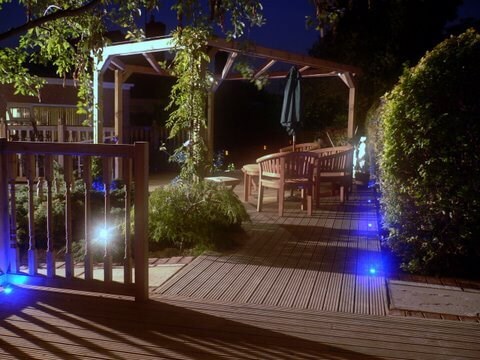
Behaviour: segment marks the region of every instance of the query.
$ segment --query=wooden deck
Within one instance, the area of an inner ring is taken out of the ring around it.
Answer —
[[[370,202],[370,192],[358,192],[349,202],[343,205],[336,198],[325,199],[322,206],[310,217],[296,209],[298,203],[291,203],[284,217],[278,217],[274,204],[266,207],[264,212],[257,214],[252,204],[247,204],[253,222],[246,226],[248,238],[239,251],[226,255],[207,254],[199,257],[160,287],[153,291],[158,294],[201,299],[315,310],[336,311],[360,314],[387,315],[387,301],[385,281],[383,272],[374,205]]]
[[[420,359],[425,360],[480,359],[480,326],[476,323],[428,319],[376,316],[249,304],[162,297],[141,304],[125,298],[44,291],[40,289],[15,288],[8,297],[2,296],[0,310],[0,359],[18,359],[277,359],[346,359]]]
[[[285,217],[279,218],[274,203],[266,204],[264,213],[256,213],[253,203],[246,205],[252,217],[252,223],[246,225],[247,239],[237,250],[227,254],[207,254],[196,258],[161,286],[153,289],[148,303],[135,302],[132,298],[25,286],[15,287],[10,295],[0,293],[0,359],[299,359],[360,360],[393,359],[480,359],[480,324],[474,320],[459,321],[393,316],[389,315],[384,273],[376,228],[375,210],[369,192],[358,192],[343,206],[335,199],[326,199],[310,218],[296,208],[298,203],[290,202]]]

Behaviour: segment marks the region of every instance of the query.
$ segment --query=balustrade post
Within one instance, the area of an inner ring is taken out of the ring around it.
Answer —
[[[47,187],[47,210],[46,219],[47,241],[46,257],[47,271],[47,277],[51,278],[55,277],[56,270],[55,263],[54,238],[53,237],[53,213],[52,196],[53,170],[53,159],[51,155],[45,156],[44,171],[44,176]]]
[[[62,143],[60,142],[65,142],[65,125],[63,119],[59,119],[58,121],[57,128],[57,142]],[[58,162],[61,167],[65,166],[64,165],[64,156],[62,155],[58,155]]]
[[[90,280],[93,279],[93,260],[91,246],[91,232],[90,228],[91,224],[91,190],[92,186],[91,163],[91,157],[87,156],[83,158],[83,170],[82,175],[84,183],[85,190],[84,199],[84,209],[85,225],[84,229],[85,245],[84,259],[85,277],[86,280]]]
[[[7,163],[7,172],[6,170],[8,185],[9,183],[9,191],[10,203],[9,207],[10,215],[10,224],[9,233],[10,241],[8,253],[10,272],[15,273],[19,272],[20,263],[19,258],[19,250],[17,242],[17,237],[16,230],[17,226],[16,221],[16,193],[15,189],[17,172],[17,154],[9,154],[5,156]]]
[[[7,138],[7,127],[6,122],[3,117],[0,117],[0,138]]]
[[[104,221],[104,232],[105,230],[104,239],[104,282],[111,282],[113,273],[112,266],[112,257],[110,249],[110,241],[112,241],[111,236],[116,233],[111,229],[110,214],[111,207],[110,204],[110,189],[112,178],[112,157],[105,157],[102,159],[103,171],[104,193],[104,210],[105,214]]]
[[[8,184],[8,178],[4,176],[0,176],[0,274],[6,274],[8,270],[8,265],[9,263],[8,259],[9,251],[8,253],[10,239],[9,218]],[[4,153],[4,148],[6,144],[6,138],[0,138],[0,171],[3,175],[7,173],[7,154]]]
[[[28,154],[25,157],[25,163],[27,180],[28,192],[28,220],[29,236],[28,259],[28,271],[30,275],[34,275],[37,273],[38,265],[35,232],[35,225],[34,212],[35,208],[34,199],[34,190],[35,182],[34,184],[35,170],[35,159],[34,155]]]
[[[135,193],[135,201],[134,205],[135,209],[134,250],[135,278],[135,297],[136,301],[144,301],[148,300],[148,213],[148,166],[149,162],[148,143],[144,142],[135,142],[134,147],[134,171]]]
[[[132,265],[131,242],[131,199],[132,163],[131,159],[121,159],[123,162],[123,174],[125,197],[125,232],[124,243],[125,247],[124,260],[124,284],[132,284]]]
[[[64,156],[64,170],[65,192],[65,272],[66,270],[65,277],[68,279],[74,277],[74,264],[72,252],[72,212],[71,208],[72,206],[71,193],[73,180],[73,176],[72,171],[73,171],[72,158],[71,156]]]

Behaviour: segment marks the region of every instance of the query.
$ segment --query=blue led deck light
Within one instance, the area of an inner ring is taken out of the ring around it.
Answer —
[[[0,293],[7,295],[11,294],[13,290],[13,288],[8,284],[0,286]]]
[[[375,275],[377,271],[376,272],[376,268],[372,267],[369,268],[369,272],[371,275]]]

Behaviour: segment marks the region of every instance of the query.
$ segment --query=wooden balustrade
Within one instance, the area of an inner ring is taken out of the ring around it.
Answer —
[[[0,275],[9,277],[24,276],[32,283],[53,286],[70,287],[94,291],[109,292],[135,296],[140,301],[148,298],[148,260],[147,256],[148,198],[148,143],[138,142],[133,145],[50,143],[44,142],[17,142],[0,139],[0,241]],[[122,162],[123,208],[124,215],[114,225],[111,210],[114,161]],[[107,231],[109,236],[114,237],[116,246],[122,247],[123,256],[112,259],[112,242],[103,239],[103,263],[95,264],[93,244],[98,237],[93,226],[99,226]],[[92,160],[95,156],[102,160],[101,173],[103,181],[103,210],[92,208],[93,185],[92,180]],[[19,194],[26,192],[28,224],[26,230],[28,243],[24,252],[19,248],[17,235]],[[54,238],[59,225],[53,222],[53,198],[57,190],[63,194],[65,219],[63,240]],[[39,229],[35,219],[37,205],[45,208],[46,218],[45,229]],[[79,186],[83,193],[83,212],[73,214],[73,204],[79,204],[78,195],[74,200],[73,193]],[[16,177],[20,158],[27,183],[18,184]],[[54,172],[55,158],[63,156],[63,172]],[[83,246],[83,257],[75,259],[73,250],[74,244]],[[74,171],[73,158],[81,159],[82,167],[80,172]],[[46,241],[41,244],[37,241],[40,233],[46,234]],[[113,271],[119,266],[123,267],[120,275],[114,276]],[[129,213],[133,205],[135,214],[133,222]],[[132,198],[133,183],[135,188],[134,204]],[[63,183],[60,189],[54,185],[59,182]],[[103,272],[103,277],[96,276],[99,270]],[[38,183],[44,184],[42,188],[38,190]],[[64,268],[60,275],[59,264]],[[83,230],[79,225],[84,222]],[[94,209],[97,215],[93,219]]]

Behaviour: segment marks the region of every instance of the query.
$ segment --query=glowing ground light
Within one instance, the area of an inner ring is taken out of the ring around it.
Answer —
[[[6,295],[8,295],[12,293],[13,289],[9,286],[8,285],[3,287],[0,286],[0,293],[2,293]]]
[[[377,271],[376,272],[376,268],[372,267],[369,268],[369,272],[371,275],[375,275]]]
[[[103,228],[99,230],[99,237],[102,239],[106,239],[108,236],[108,230],[105,228]]]
[[[368,223],[368,227],[371,228],[372,227],[372,223]]]

